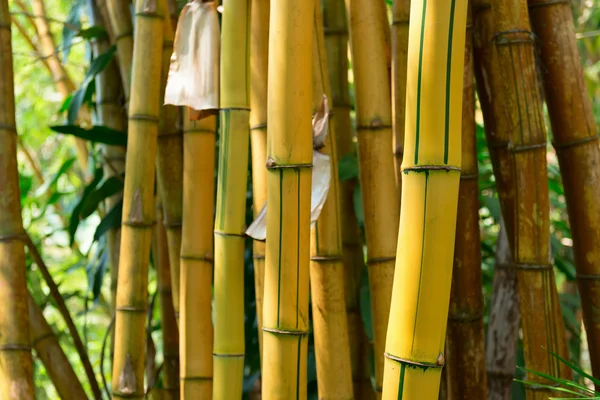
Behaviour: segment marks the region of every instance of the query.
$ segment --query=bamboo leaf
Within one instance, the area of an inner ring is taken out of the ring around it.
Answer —
[[[105,216],[101,221],[95,231],[93,239],[97,242],[105,233],[114,228],[118,228],[121,224],[122,216],[123,201],[122,200],[114,206]]]
[[[80,30],[76,35],[77,37],[81,37],[86,40],[94,39],[107,38],[107,31],[101,26],[91,26],[91,27],[84,29]]]
[[[338,162],[338,173],[340,181],[347,181],[353,179],[358,179],[359,174],[358,165],[358,160],[355,153],[350,153],[341,158]]]
[[[84,219],[91,215],[99,206],[101,202],[123,190],[123,184],[122,180],[115,176],[113,176],[104,181],[100,186],[91,192],[82,205],[80,212],[80,217]]]
[[[76,159],[75,157],[65,160],[57,172],[49,179],[45,181],[43,185],[36,190],[35,195],[37,197],[44,195],[50,188],[55,186],[61,176],[67,172],[71,168],[74,163]]]
[[[93,142],[111,145],[126,146],[127,142],[127,137],[126,133],[118,131],[108,127],[102,126],[93,126],[92,128],[88,129],[83,128],[76,125],[54,125],[49,128],[57,133],[68,134]]]
[[[365,329],[366,334],[370,341],[373,341],[374,336],[373,329],[370,293],[368,275],[367,270],[365,267],[361,277],[359,297],[360,303],[360,312]]]
[[[563,358],[555,353],[551,351],[548,352],[557,358],[566,365],[568,366],[580,375],[585,377],[589,379],[595,386],[600,386],[600,380],[587,373],[575,364],[568,361]]]
[[[97,168],[93,179],[84,189],[83,193],[81,198],[74,208],[71,215],[69,223],[68,231],[70,238],[70,246],[72,246],[74,242],[75,238],[75,234],[79,225],[81,218],[81,210],[85,201],[90,194],[96,187],[103,178],[103,168]]]
[[[533,386],[549,389],[553,391],[557,391],[576,395],[580,395],[582,394],[571,390],[559,387],[537,383],[529,381],[520,380],[518,379],[514,379],[515,382],[518,382],[524,384],[524,385]]]
[[[72,39],[77,35],[78,31],[73,29],[75,27],[80,30],[81,26],[81,22],[80,21],[83,8],[84,2],[83,0],[75,0],[73,3],[65,24],[63,26],[62,37],[63,49],[64,47],[62,64],[66,64],[72,43]]]
[[[541,372],[536,371],[521,367],[517,367],[525,371],[547,379],[565,386],[569,386],[578,390],[587,392],[594,395],[594,391],[582,385],[580,385],[574,382],[557,377],[552,376]],[[576,394],[582,394],[581,392]]]

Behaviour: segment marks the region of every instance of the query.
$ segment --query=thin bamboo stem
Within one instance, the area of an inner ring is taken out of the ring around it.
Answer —
[[[330,156],[331,168],[331,180],[328,195],[318,220],[312,228],[311,239],[310,283],[311,295],[318,389],[319,399],[354,399],[353,391],[350,350],[344,288],[344,267],[342,255],[341,226],[339,204],[339,181],[337,163],[337,153],[335,145],[335,119],[328,116],[328,132],[324,148],[319,151]],[[331,99],[331,92],[325,48],[321,4],[317,3],[315,8],[313,58],[313,108],[316,112],[325,94],[327,99]]]
[[[265,203],[267,194],[266,169],[267,135],[267,90],[268,68],[268,51],[270,4],[270,0],[253,0],[251,14],[250,55],[250,102],[251,106],[250,119],[250,135],[252,158],[253,212],[255,219]],[[260,241],[253,241],[253,257],[256,306],[260,357],[262,366],[262,329],[265,251],[265,243]]]
[[[210,399],[212,395],[213,361],[212,290],[213,268],[213,235],[215,200],[214,195],[215,181],[214,177],[215,165],[216,116],[209,116],[197,121],[190,121],[187,109],[184,113],[184,170],[183,217],[181,255],[180,357],[181,363],[180,371],[182,399]]]
[[[8,399],[34,399],[35,395],[28,315],[25,254],[23,243],[24,234],[21,215],[19,182],[17,160],[17,134],[15,116],[14,83],[11,38],[11,22],[7,0],[0,0],[0,199],[0,273],[0,307],[0,397]]]
[[[111,29],[113,33],[115,42],[117,49],[117,58],[124,90],[126,105],[129,101],[131,91],[134,43],[134,32],[130,8],[130,2],[122,0],[105,0],[107,7]]]
[[[367,400],[375,397],[370,377],[370,360],[369,353],[373,347],[368,341],[360,314],[359,301],[360,278],[364,267],[363,245],[354,208],[354,192],[358,183],[357,178],[339,182],[341,223],[342,229],[342,255],[345,267],[344,280],[344,287],[346,310],[348,321],[352,372],[355,398]],[[327,53],[329,77],[331,82],[333,110],[336,128],[335,143],[339,160],[354,154],[353,135],[350,116],[350,98],[348,84],[348,28],[344,0],[324,0],[324,20],[325,42]]]
[[[179,335],[176,317],[174,311],[171,284],[171,275],[169,261],[169,254],[167,237],[167,233],[163,221],[163,206],[157,198],[156,218],[157,222],[153,234],[153,247],[152,251],[157,277],[157,287],[160,306],[161,324],[163,336],[163,364],[162,369],[164,378],[162,388],[164,399],[178,400],[180,396],[179,365]]]
[[[405,155],[402,166],[403,178],[402,203],[393,296],[386,345],[383,399],[416,398],[429,400],[438,399],[442,368],[444,364],[444,346],[450,294],[461,166],[461,137],[465,39],[467,15],[467,0],[431,0],[426,2],[412,2],[407,67],[407,89],[405,139]]]
[[[159,122],[164,10],[154,0],[138,0],[136,4],[136,22],[131,89],[131,96],[129,104],[128,149],[125,178],[120,260],[118,282],[115,333],[115,349],[112,380],[113,397],[120,398],[144,397],[144,374],[145,342],[139,338],[144,337],[146,315],[148,304],[147,294],[148,272],[152,228],[155,217],[154,187],[156,150]]]
[[[61,399],[66,400],[77,400],[86,399],[87,396],[73,369],[59,343],[58,339],[47,322],[40,307],[36,303],[32,296],[28,294],[28,305],[31,335],[31,342],[37,356],[42,362]]]
[[[355,82],[359,168],[368,257],[367,261],[371,299],[374,341],[376,390],[380,394],[382,385],[385,341],[390,310],[399,218],[399,199],[394,176],[394,163],[392,151],[392,124],[390,86],[390,77],[387,70],[385,51],[386,45],[385,30],[390,28],[381,21],[383,1],[355,0],[346,0],[350,31],[350,41]]]
[[[215,225],[214,230],[215,261],[214,298],[214,339],[213,356],[214,368],[213,399],[218,400],[241,398],[244,370],[245,347],[244,332],[244,233],[248,168],[250,103],[249,94],[249,64],[251,12],[251,0],[230,0],[224,9],[222,17],[221,61],[220,68],[220,120],[221,130]]]
[[[461,177],[460,181],[452,285],[448,318],[446,350],[447,360],[445,368],[447,375],[448,398],[455,399],[486,399],[485,340],[483,317],[484,307],[482,290],[481,255],[479,217],[479,197],[475,118],[475,104],[473,58],[472,21],[470,6],[467,18],[463,89]]]
[[[597,173],[597,166],[600,162],[600,149],[598,145],[598,134],[580,60],[570,4],[563,2],[537,1],[529,0],[530,19],[539,44],[542,78],[551,123],[554,142],[563,179],[569,219],[573,237],[573,248],[579,288],[593,372],[597,377],[600,373],[600,326],[594,322],[597,308],[600,304],[600,250],[596,247],[600,237],[600,224],[595,216],[600,214],[600,182]]]
[[[311,103],[313,98],[312,71],[314,1],[281,0],[271,3],[269,44],[268,111],[269,135],[267,139],[267,228],[263,322],[263,366],[262,397],[267,400],[297,398],[306,399],[307,384],[308,316],[310,241],[310,216],[312,165]]]

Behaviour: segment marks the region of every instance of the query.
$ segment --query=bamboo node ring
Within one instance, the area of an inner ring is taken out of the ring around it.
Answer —
[[[122,306],[120,307],[119,307],[114,308],[118,311],[136,313],[146,313],[147,311],[147,309],[146,308],[142,308],[130,306]]]
[[[0,351],[31,351],[31,349],[32,349],[30,345],[12,344],[7,344],[3,345],[0,345]]]
[[[456,171],[461,172],[461,168],[456,166],[446,165],[414,165],[416,166],[408,167],[401,170],[405,174],[412,171],[414,172],[437,171],[445,171],[449,172],[452,171]]]
[[[219,231],[215,230],[214,233],[215,235],[227,237],[239,237],[244,238],[247,236],[243,233],[231,233]]]
[[[573,147],[577,147],[588,143],[598,141],[598,136],[596,135],[591,135],[593,136],[588,136],[586,137],[560,143],[558,143],[554,141],[552,143],[553,147],[558,151],[569,148]]]
[[[240,354],[226,354],[214,353],[213,351],[213,356],[217,357],[226,358],[244,358],[245,356],[246,355],[242,353]]]
[[[126,31],[120,34],[115,36],[114,41],[116,42],[124,38],[128,37],[132,37],[133,35],[133,31],[131,30],[127,31]]]
[[[214,261],[213,257],[209,255],[202,256],[198,255],[188,255],[182,254],[179,259],[186,260],[199,261],[203,261],[211,263],[215,262]]]
[[[148,10],[150,11],[146,11],[136,12],[135,15],[137,17],[147,18],[158,19],[164,19],[164,15],[158,13],[154,11],[152,11]]]
[[[511,141],[508,144],[508,150],[513,152],[514,153],[532,151],[544,148],[544,150],[547,146],[547,142],[543,142],[534,144],[524,145],[513,145]]]
[[[123,225],[133,228],[140,228],[140,229],[153,227],[156,223],[156,221],[145,222],[143,221],[135,220],[131,220],[129,221],[123,221],[122,224]]]
[[[17,132],[17,129],[15,125],[7,124],[0,124],[0,130],[3,130],[15,133]]]
[[[457,313],[453,315],[449,314],[447,319],[451,321],[469,323],[476,322],[482,319],[484,315],[483,311],[481,311],[473,315],[470,315],[466,313],[462,312]]]
[[[11,24],[0,24],[0,29],[5,29],[10,31],[11,29]]]
[[[410,21],[408,18],[407,19],[393,20],[391,24],[392,26],[405,25],[409,25]]]
[[[24,241],[28,240],[26,234],[22,233],[17,234],[0,235],[0,242],[7,242],[19,240]]]
[[[576,274],[576,279],[587,280],[600,280],[600,274]]]
[[[518,269],[529,270],[552,270],[553,266],[550,264],[545,264],[537,265],[539,264],[520,263],[516,263],[515,262],[514,267]]]
[[[308,335],[309,331],[289,330],[280,329],[274,328],[270,328],[262,326],[262,331],[274,334],[284,335],[299,336],[304,336]]]
[[[367,259],[366,263],[368,267],[369,266],[375,264],[380,264],[396,260],[396,257],[394,256],[392,257],[376,257]]]
[[[474,180],[478,179],[479,175],[476,173],[474,174],[461,174],[460,180]]]
[[[312,256],[309,261],[328,263],[333,263],[335,262],[342,261],[342,257],[340,256]]]
[[[271,157],[270,156],[267,160],[266,165],[267,169],[284,169],[288,168],[291,169],[308,168],[312,168],[314,164],[310,163],[286,164],[277,164],[275,160]]]
[[[159,123],[159,118],[155,116],[144,114],[134,114],[129,116],[129,120],[133,120],[144,121]]]
[[[43,341],[47,339],[51,338],[55,336],[53,332],[49,332],[33,339],[32,342],[32,346],[34,346]]]
[[[183,130],[183,134],[215,134],[215,131],[208,129],[197,128],[193,128],[191,129],[187,129]]]
[[[437,358],[435,363],[422,362],[418,361],[410,360],[395,356],[389,353],[385,352],[384,355],[387,358],[394,361],[411,366],[423,368],[441,368],[444,366],[445,360],[443,353],[440,353]]]
[[[497,32],[492,36],[491,42],[494,42],[498,45],[507,45],[523,43],[533,43],[535,40],[535,36],[533,32],[527,30],[517,29],[506,30],[506,31]],[[527,35],[527,38],[519,37],[518,34],[523,34]],[[514,38],[506,37],[510,35],[518,36]]]
[[[180,380],[183,381],[212,381],[213,379],[212,377],[196,376],[188,376],[184,377],[180,377]]]
[[[267,123],[259,123],[261,124],[254,125],[250,127],[250,131],[257,130],[266,129],[267,127]]]
[[[540,1],[531,1],[529,5],[529,9],[541,7],[545,7],[554,5],[565,4],[569,4],[568,0],[545,0]]]

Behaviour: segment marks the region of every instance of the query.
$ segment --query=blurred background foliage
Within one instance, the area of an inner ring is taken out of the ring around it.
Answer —
[[[99,377],[102,343],[111,320],[110,309],[109,265],[105,237],[95,233],[102,220],[104,227],[120,224],[118,213],[110,213],[103,201],[111,191],[111,183],[101,174],[102,158],[100,145],[91,141],[88,171],[82,171],[76,160],[73,136],[56,133],[48,127],[68,124],[68,110],[71,99],[64,101],[39,56],[33,52],[21,33],[13,28],[13,42],[17,120],[19,135],[19,170],[24,225],[46,262],[63,296],[87,347],[93,365]],[[571,238],[562,184],[555,152],[549,143],[548,149],[549,185],[551,205],[551,244],[564,318],[568,333],[572,360],[586,370],[590,369],[581,319],[579,299],[574,282],[575,273]],[[46,9],[59,54],[71,78],[78,88],[85,83],[83,102],[94,108],[94,88],[89,79],[102,65],[92,59],[89,27],[84,0],[45,0]],[[487,314],[491,294],[500,212],[491,163],[486,146],[482,117],[478,111],[477,145],[478,149],[483,280],[482,285]],[[581,57],[596,119],[600,123],[600,0],[571,0]],[[59,337],[60,342],[85,386],[87,381],[66,327],[49,295],[49,290],[32,260],[28,257],[28,285],[37,302],[43,307],[45,316]],[[251,242],[247,240],[245,289],[246,307],[246,368],[245,393],[251,392],[259,377],[260,365],[258,351]],[[43,367],[38,361],[35,372],[38,399],[56,399],[57,395]],[[162,363],[162,345],[158,302],[152,302],[153,308],[149,331],[156,347],[156,364]],[[358,177],[358,163],[354,154],[339,161],[340,179],[352,179]],[[361,310],[367,333],[371,338],[369,296],[365,272],[361,290]],[[309,353],[309,390],[311,398],[316,398],[316,371],[311,338]],[[34,31],[26,22],[26,18],[11,1],[14,18],[23,23],[30,37],[36,40]],[[151,300],[156,292],[156,276],[150,268],[149,295]],[[251,185],[247,192],[247,222],[252,220]],[[357,185],[355,210],[361,223],[362,219],[359,190]],[[521,387],[515,385],[514,398],[523,398]],[[350,89],[353,96],[352,74],[349,70]],[[519,343],[519,364],[524,363]],[[104,374],[111,372],[106,360]]]

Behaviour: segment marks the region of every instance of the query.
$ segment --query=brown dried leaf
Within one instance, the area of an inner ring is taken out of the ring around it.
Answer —
[[[122,370],[118,380],[118,384],[117,391],[122,394],[129,395],[135,393],[136,387],[136,379],[132,362],[129,352],[126,356],[125,364]]]
[[[129,216],[129,221],[133,223],[142,223],[144,222],[142,198],[140,189],[138,188],[135,193],[133,198],[132,205]]]

